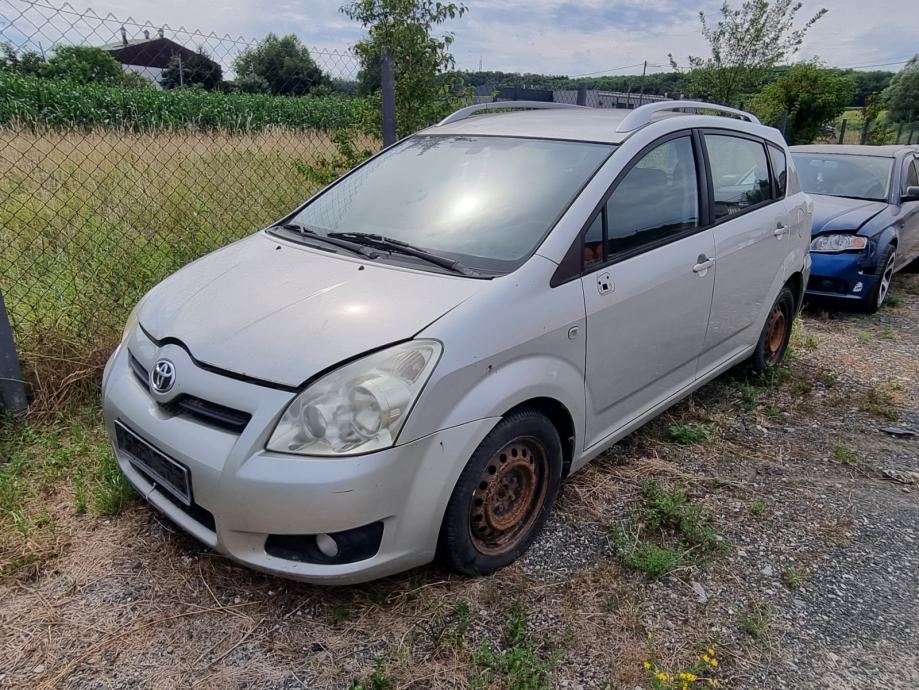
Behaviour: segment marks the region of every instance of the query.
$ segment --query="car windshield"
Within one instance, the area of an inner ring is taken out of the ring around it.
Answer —
[[[794,158],[803,189],[808,193],[883,201],[888,197],[893,159],[877,156],[835,154],[793,153]]]
[[[574,198],[611,153],[613,145],[565,141],[483,136],[414,136],[387,151],[331,186],[288,221],[322,233],[370,233],[405,242],[424,250],[459,261],[477,272],[496,275],[512,271],[530,256]]]

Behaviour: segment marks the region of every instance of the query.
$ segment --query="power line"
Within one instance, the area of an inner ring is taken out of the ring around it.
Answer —
[[[889,66],[901,64],[904,64],[909,61],[913,56],[900,60],[892,62],[870,64],[858,65],[847,65],[839,67],[839,69],[850,69],[863,68],[876,67]]]

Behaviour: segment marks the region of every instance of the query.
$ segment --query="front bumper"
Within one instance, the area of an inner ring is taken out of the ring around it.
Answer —
[[[202,542],[239,562],[262,571],[316,583],[345,584],[366,581],[421,565],[433,560],[442,516],[456,481],[470,455],[498,420],[484,419],[446,429],[394,448],[348,458],[321,458],[276,454],[265,450],[266,439],[294,394],[225,376],[200,368],[182,347],[171,344],[159,348],[137,329],[110,359],[104,378],[104,413],[110,437],[114,439],[116,421],[189,470],[193,506],[184,506],[132,463],[129,455],[114,445],[120,468],[145,499]],[[340,564],[319,564],[272,556],[264,548],[269,535],[308,535],[343,532],[382,521],[383,535],[375,555],[360,561]],[[251,414],[251,419],[238,434],[174,412],[166,400],[156,401],[131,368],[131,355],[148,370],[157,358],[168,357],[175,365],[178,380],[171,396],[191,395]]]
[[[875,280],[875,267],[866,265],[863,252],[843,252],[838,254],[828,253],[811,253],[812,266],[806,292],[807,297],[837,299],[856,301],[865,299],[871,290]]]

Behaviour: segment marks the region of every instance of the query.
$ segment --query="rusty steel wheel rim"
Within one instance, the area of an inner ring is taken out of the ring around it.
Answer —
[[[472,540],[477,550],[488,555],[502,554],[512,549],[524,539],[541,511],[547,493],[548,455],[542,443],[535,438],[527,437],[513,440],[505,446],[488,461],[472,498],[470,525]]]
[[[772,311],[768,320],[766,344],[770,361],[775,361],[778,357],[785,341],[787,328],[787,319],[784,311],[780,305],[776,305]]]

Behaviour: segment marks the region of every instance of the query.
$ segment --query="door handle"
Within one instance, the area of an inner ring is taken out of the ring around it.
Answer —
[[[694,273],[704,276],[707,271],[713,266],[715,262],[714,258],[708,258],[705,254],[700,254],[697,259],[697,263],[692,268]]]
[[[775,229],[773,233],[776,238],[779,239],[783,238],[789,231],[788,227],[782,222],[778,222]]]

